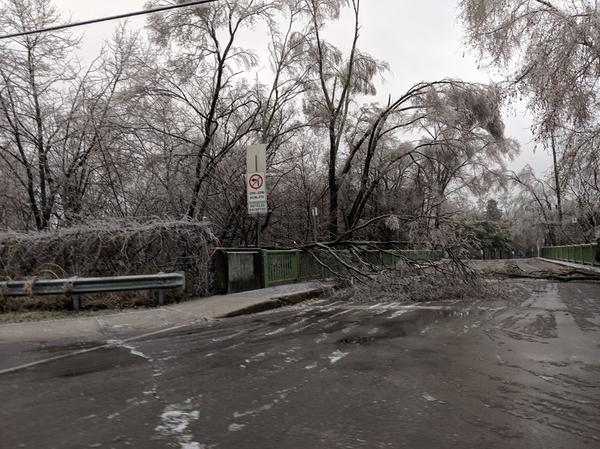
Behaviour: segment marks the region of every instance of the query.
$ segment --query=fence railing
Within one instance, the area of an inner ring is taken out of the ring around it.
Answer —
[[[263,283],[263,287],[268,287],[294,283],[299,281],[300,277],[300,251],[292,250],[280,250],[270,251],[262,250]]]
[[[263,288],[295,283],[308,280],[321,279],[331,275],[328,269],[321,264],[309,253],[298,250],[261,250],[262,264]],[[396,266],[401,260],[408,259],[418,262],[440,260],[443,255],[441,251],[420,250],[385,251],[368,250],[363,251],[361,255],[366,262],[376,266],[381,266],[392,268]]]
[[[78,278],[26,281],[16,281],[0,282],[0,295],[16,297],[29,296],[47,296],[64,295],[70,297],[73,302],[73,309],[78,311],[81,306],[81,298],[83,294],[152,290],[158,291],[158,301],[160,305],[164,304],[164,298],[165,290],[185,288],[185,273],[173,273],[165,274],[161,273],[154,275],[125,276],[119,277],[85,278]]]
[[[588,265],[593,265],[600,266],[600,263],[596,259],[597,244],[582,244],[580,245],[570,245],[564,246],[546,247],[542,249],[542,257],[550,259],[574,263],[578,263]]]

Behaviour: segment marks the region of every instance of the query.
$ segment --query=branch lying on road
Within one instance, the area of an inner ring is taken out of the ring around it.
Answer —
[[[526,279],[553,280],[563,282],[586,281],[600,281],[600,275],[588,272],[577,270],[567,272],[555,273],[548,271],[544,271],[528,273],[522,273],[496,272],[494,273],[510,278],[517,279],[521,278]]]
[[[511,264],[507,263],[504,270],[493,270],[488,273],[512,279],[526,279],[549,280],[563,282],[588,281],[600,281],[600,274],[580,269],[562,270],[559,271],[543,270],[527,272],[523,270],[515,264]]]

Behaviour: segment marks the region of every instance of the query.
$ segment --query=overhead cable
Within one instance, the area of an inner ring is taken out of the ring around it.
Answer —
[[[219,0],[197,0],[199,1],[194,1],[160,7],[122,14],[100,18],[54,26],[41,29],[19,32],[0,36],[0,40],[8,39],[23,36],[62,30],[77,27],[104,22],[128,18],[167,11],[180,8],[205,5],[217,2]]]

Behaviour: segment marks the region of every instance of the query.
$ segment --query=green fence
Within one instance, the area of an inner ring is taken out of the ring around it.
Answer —
[[[400,256],[413,260],[417,262],[428,261],[435,261],[443,259],[443,251],[427,250],[404,250],[398,252]]]
[[[320,264],[311,254],[297,250],[261,250],[262,264],[263,287],[269,287],[290,284],[308,280],[321,279],[330,276],[329,271]],[[409,259],[417,262],[421,262],[441,259],[443,255],[441,251],[419,250],[407,250],[391,252],[375,250],[371,251],[363,251],[362,255],[365,261],[375,266],[384,266],[388,268],[394,268],[402,259]]]
[[[295,283],[299,281],[300,277],[300,251],[292,250],[282,250],[272,251],[262,250],[263,287],[267,287]]]
[[[303,281],[307,280],[320,279],[327,277],[327,271],[311,254],[304,252],[300,252],[299,257],[299,280]]]
[[[389,268],[393,268],[400,262],[407,259],[416,262],[436,261],[442,259],[443,255],[441,251],[423,250],[412,250],[390,251],[379,251],[373,250],[371,251],[365,251],[365,260],[370,263],[376,266],[384,266]]]
[[[580,245],[573,245],[550,247],[543,248],[542,253],[542,257],[550,259],[568,262],[600,266],[600,264],[595,260],[597,244],[582,244]]]

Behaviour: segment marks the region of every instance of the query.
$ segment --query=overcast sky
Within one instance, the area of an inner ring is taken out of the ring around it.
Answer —
[[[487,82],[492,79],[492,74],[478,67],[476,59],[463,45],[462,31],[457,19],[456,0],[364,0],[362,8],[361,48],[379,59],[387,61],[391,67],[391,72],[386,76],[380,94],[393,96],[401,94],[418,81],[431,81],[443,78],[459,78],[466,81]],[[541,149],[534,150],[530,128],[531,120],[521,103],[511,108],[504,117],[507,127],[506,134],[521,142],[522,155],[510,166],[516,171],[529,163],[540,175],[550,167],[550,157]],[[142,9],[147,0],[53,0],[60,10],[75,21],[128,12]],[[111,36],[116,21],[74,29],[83,35],[81,52],[88,57],[98,52],[103,41]],[[343,27],[351,23],[343,18],[342,22],[334,27],[341,30],[336,35],[344,36]],[[132,26],[142,26],[145,20],[138,18],[129,21]],[[260,39],[260,32],[256,32],[256,40]]]

